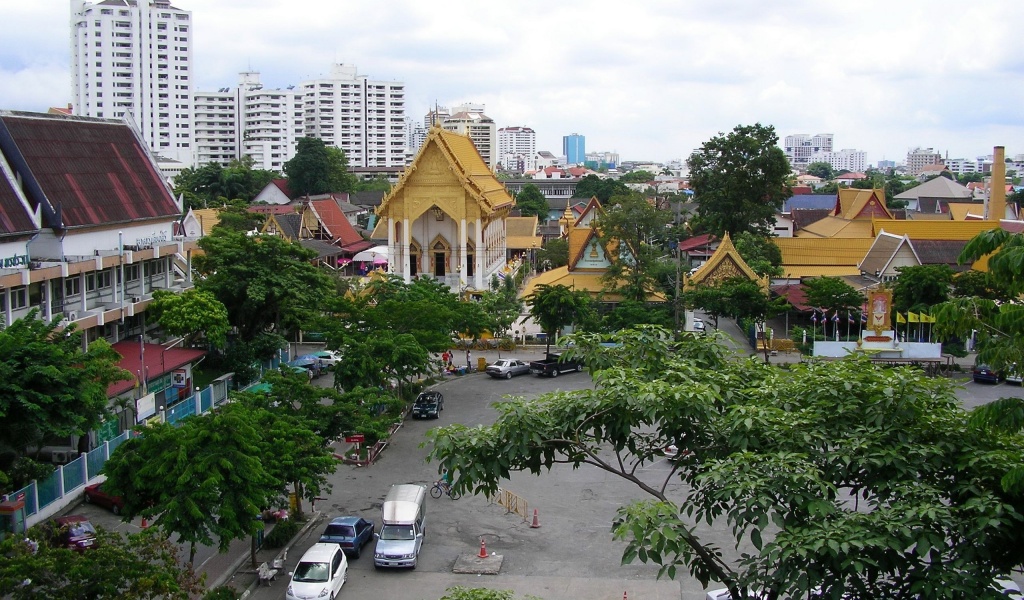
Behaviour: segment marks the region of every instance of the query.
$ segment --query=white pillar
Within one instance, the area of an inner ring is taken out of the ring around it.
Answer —
[[[467,253],[467,243],[468,239],[467,232],[467,223],[464,218],[460,220],[459,239],[459,269],[458,269],[460,281],[458,282],[461,290],[462,278],[466,277],[468,272]]]
[[[485,263],[485,257],[487,249],[484,243],[484,239],[481,228],[481,219],[478,217],[475,221],[475,245],[476,251],[474,257],[475,266],[474,269],[474,287],[478,290],[484,289],[482,284],[483,280],[483,266]]]
[[[403,219],[403,236],[402,245],[403,245],[401,257],[402,266],[404,281],[408,284],[411,280],[411,271],[410,260],[411,262],[410,247],[411,233],[409,227],[409,220],[407,217]]]
[[[387,220],[388,242],[388,247],[389,259],[396,256],[396,242],[394,234],[394,229],[395,221],[389,216]],[[374,267],[371,264],[371,269]]]

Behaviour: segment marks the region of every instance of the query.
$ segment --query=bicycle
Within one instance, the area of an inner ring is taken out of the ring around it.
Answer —
[[[442,480],[434,481],[434,484],[430,491],[431,497],[438,499],[444,494],[448,495],[453,500],[459,499],[462,495],[458,492],[453,490],[452,485]]]

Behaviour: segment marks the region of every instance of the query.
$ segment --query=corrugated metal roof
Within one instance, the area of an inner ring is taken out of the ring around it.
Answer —
[[[8,157],[13,167],[37,185],[43,198],[28,194],[32,203],[44,202],[61,221],[46,224],[56,228],[69,228],[105,225],[160,218],[177,217],[180,212],[168,188],[154,165],[148,150],[140,142],[131,128],[123,122],[37,113],[6,113],[0,114],[1,132],[13,144],[17,157]],[[25,189],[30,190],[34,187],[29,182]]]
[[[871,248],[865,256],[859,267],[862,272],[870,273],[883,272],[893,257],[897,250],[904,242],[904,238],[886,233],[880,233]]]
[[[334,241],[339,247],[344,248],[364,241],[351,225],[341,209],[337,200],[332,199],[310,201],[310,203],[322,226],[327,229]]]

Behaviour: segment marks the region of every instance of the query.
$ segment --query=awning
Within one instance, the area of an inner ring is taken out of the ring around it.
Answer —
[[[388,262],[388,246],[380,245],[360,252],[353,256],[352,260],[358,262],[373,262],[376,264],[383,264]]]

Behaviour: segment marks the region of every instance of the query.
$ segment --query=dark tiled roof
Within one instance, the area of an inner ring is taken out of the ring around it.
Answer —
[[[832,208],[798,208],[793,210],[790,214],[794,227],[794,232],[811,224],[828,216],[832,212]]]
[[[792,196],[785,201],[782,211],[784,213],[789,213],[797,209],[834,209],[837,196],[834,194],[808,194],[806,195],[796,195]]]
[[[337,255],[342,251],[339,247],[327,241],[311,239],[307,239],[305,240],[300,240],[299,244],[305,248],[316,251],[318,254],[318,258],[323,258],[329,256],[333,256]]]
[[[32,113],[6,112],[0,115],[0,143],[13,168],[25,178],[25,189],[32,204],[42,203],[49,227],[68,228],[115,224],[156,218],[177,217],[180,213],[168,188],[151,160],[150,155],[129,126],[117,121]]]
[[[27,207],[22,203],[15,190],[15,184],[6,177],[0,177],[0,239],[10,236],[22,235],[36,232],[38,229],[32,219]]]
[[[923,265],[947,264],[955,271],[964,271],[970,269],[970,264],[958,265],[956,260],[967,244],[966,240],[912,240],[911,243]]]
[[[297,213],[283,214],[275,215],[274,218],[278,225],[279,229],[279,235],[289,240],[295,241],[299,239],[299,235],[301,223],[301,215]]]
[[[379,191],[363,191],[350,194],[349,199],[352,204],[362,206],[379,206],[383,199],[385,192]]]

